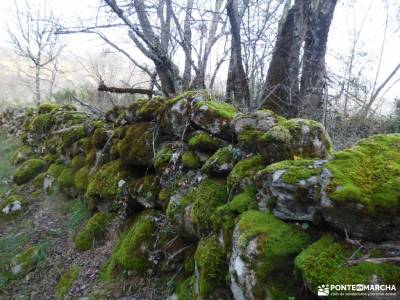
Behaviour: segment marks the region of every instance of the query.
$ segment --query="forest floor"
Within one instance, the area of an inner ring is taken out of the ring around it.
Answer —
[[[10,220],[0,219],[0,299],[57,299],[56,292],[56,287],[62,275],[71,268],[79,267],[79,276],[63,299],[143,299],[140,291],[130,291],[130,285],[114,287],[101,282],[98,276],[112,249],[119,235],[111,230],[105,244],[95,249],[80,253],[74,248],[74,237],[86,220],[90,217],[90,213],[85,206],[81,199],[69,200],[60,193],[56,191],[49,195],[35,191],[33,187],[26,185],[17,191],[24,196],[23,212],[16,219]],[[14,168],[10,163],[11,154],[18,147],[19,141],[0,132],[0,197],[13,188],[10,179]],[[22,278],[16,279],[11,278],[8,271],[11,260],[16,255],[34,245],[38,246],[40,250],[39,261],[35,269]],[[122,296],[133,292],[134,296],[126,297]]]

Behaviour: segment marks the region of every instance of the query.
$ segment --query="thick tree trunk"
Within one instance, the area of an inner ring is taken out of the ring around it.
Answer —
[[[238,5],[237,0],[229,0],[227,4],[227,12],[229,19],[231,27],[231,54],[228,72],[227,87],[226,93],[227,95],[227,99],[231,102],[239,103],[243,105],[248,108],[250,108],[250,98],[249,87],[246,75],[244,70],[242,58],[241,47],[240,22],[240,19],[238,11]]]
[[[269,67],[265,84],[264,86],[262,99],[264,101],[261,106],[272,110],[280,114],[288,117],[292,117],[296,115],[297,111],[299,87],[300,53],[306,30],[304,17],[309,0],[296,0],[294,5],[288,10],[287,14],[282,21],[280,31],[277,38],[273,55]]]
[[[187,0],[186,9],[186,14],[184,24],[183,33],[184,39],[185,57],[185,64],[183,76],[183,89],[185,90],[189,89],[190,84],[191,82],[192,60],[192,45],[191,47],[192,42],[191,17],[194,1],[195,0]]]
[[[307,19],[307,26],[308,30],[305,39],[301,82],[300,95],[300,102],[299,115],[318,120],[322,118],[323,103],[323,94],[325,86],[325,79],[326,75],[325,64],[325,56],[329,30],[337,0],[313,0],[309,8],[310,15]]]

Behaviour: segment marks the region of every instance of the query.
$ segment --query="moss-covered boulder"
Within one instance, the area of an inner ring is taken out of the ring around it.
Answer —
[[[102,271],[102,278],[109,281],[115,279],[116,276],[124,274],[142,275],[151,272],[154,266],[159,265],[164,258],[159,256],[166,248],[166,243],[174,237],[172,232],[167,224],[164,216],[157,212],[152,210],[146,210],[137,216],[135,220],[125,233],[121,237],[113,251],[108,261]]]
[[[336,153],[333,159],[326,164],[322,176],[322,183],[321,204],[323,216],[329,224],[342,231],[346,230],[350,236],[379,241],[400,238],[400,134],[392,135],[378,135],[362,140],[355,147]]]
[[[84,166],[74,173],[74,185],[77,191],[80,192],[86,192],[89,182],[89,178],[90,170],[91,170],[89,166]]]
[[[78,275],[79,275],[80,267],[76,265],[74,265],[65,272],[61,277],[58,282],[56,287],[55,288],[55,296],[57,300],[63,300],[68,293],[74,283],[77,279]]]
[[[194,286],[196,287],[193,292],[196,299],[215,299],[213,294],[220,293],[219,289],[223,289],[228,287],[226,280],[227,274],[226,251],[223,244],[220,243],[217,236],[211,234],[211,236],[203,239],[199,242],[194,256],[196,269]]]
[[[75,239],[75,246],[78,251],[85,251],[89,250],[97,245],[105,236],[107,232],[107,228],[110,220],[110,215],[106,213],[101,212],[97,212],[89,219],[85,225],[78,234]]]
[[[203,100],[205,96],[202,92],[198,92],[188,91],[174,98],[166,100],[163,106],[164,108],[162,115],[161,124],[163,131],[179,138],[185,137],[186,134],[190,133],[193,129],[190,123],[192,107],[192,103],[198,101]]]
[[[95,129],[91,137],[91,142],[94,148],[102,150],[103,148],[106,143],[108,139],[108,134],[105,128],[103,127],[99,127]]]
[[[161,187],[157,176],[153,174],[149,174],[141,178],[133,180],[129,187],[129,192],[132,198],[136,201],[142,205],[147,208],[151,208],[156,207],[161,205],[158,200],[159,200],[159,195]]]
[[[28,145],[23,145],[16,150],[11,158],[11,163],[14,165],[18,165],[24,162],[30,158],[34,153],[33,148]]]
[[[191,169],[197,169],[201,167],[201,163],[199,158],[195,152],[193,151],[188,150],[188,151],[183,152],[181,158],[182,165],[184,168]]]
[[[362,261],[356,264],[351,264],[349,260],[360,258],[361,253],[357,251],[357,248],[349,244],[335,241],[332,236],[326,236],[314,243],[300,253],[295,260],[295,266],[300,272],[307,287],[316,294],[319,285],[338,285],[342,284],[353,285],[383,284],[384,285],[396,285],[400,284],[400,267],[389,263],[374,263]],[[352,297],[349,293],[348,297]]]
[[[302,158],[307,159],[319,159],[326,158],[332,151],[331,141],[324,128],[320,123],[311,120],[299,119],[290,119],[292,120],[283,121],[269,130],[258,139],[258,150],[261,154],[264,160],[268,164],[284,160],[290,160]]]
[[[13,276],[17,278],[21,278],[31,271],[34,270],[37,264],[43,256],[42,249],[37,246],[32,246],[23,252],[16,255],[11,261],[10,266],[10,270]]]
[[[130,127],[127,131],[126,135],[120,143],[120,147],[119,151],[121,160],[128,164],[142,166],[146,166],[152,163],[154,155],[153,150],[157,143],[157,135],[154,134],[154,129],[152,123],[136,123]]]
[[[279,116],[275,113],[269,110],[259,110],[254,112],[244,113],[237,114],[231,122],[234,130],[237,135],[246,130],[251,129],[258,130],[262,132],[266,132],[273,127],[279,123],[277,122],[284,122],[285,120],[284,118]]]
[[[14,182],[18,185],[20,185],[29,182],[39,174],[45,170],[46,166],[46,162],[40,159],[31,159],[26,161],[20,166],[16,169],[13,178]]]
[[[167,215],[174,223],[179,224],[182,231],[182,234],[190,238],[202,237],[208,234],[212,230],[211,217],[214,211],[217,207],[226,203],[228,198],[227,189],[225,183],[221,181],[213,179],[204,179],[198,186],[191,189],[186,195],[178,197],[171,197],[167,210]]]
[[[323,165],[327,161],[299,160],[289,160],[272,164],[257,173],[255,181],[259,192],[258,197],[258,206],[263,209],[271,209],[274,215],[281,219],[287,220],[306,221],[317,223],[321,220],[320,205],[320,177]]]
[[[282,122],[286,119],[277,115],[273,112],[268,110],[259,110],[254,112],[244,113],[237,114],[235,118],[231,121],[231,125],[234,131],[238,141],[238,145],[242,150],[250,152],[256,152],[257,148],[257,143],[262,134],[266,132],[280,122]]]
[[[294,265],[293,258],[309,244],[309,238],[304,232],[278,219],[270,213],[251,210],[241,215],[238,223],[235,228],[233,238],[232,252],[229,265],[229,270],[231,282],[231,290],[235,299],[276,299],[301,298],[298,293],[301,289],[301,280],[295,278],[293,274]]]
[[[112,161],[107,163],[99,168],[90,179],[87,189],[88,206],[93,210],[97,205],[102,203],[107,204],[112,204],[115,200],[116,202],[119,191],[119,187],[118,185],[121,180],[127,181],[129,177],[128,173],[124,167],[123,163],[119,160]]]
[[[255,176],[259,170],[264,169],[264,164],[261,155],[255,155],[248,158],[242,160],[235,164],[227,179],[227,183],[230,190],[242,190],[248,186],[254,184]]]
[[[190,149],[194,150],[208,153],[212,154],[220,148],[227,144],[222,140],[208,133],[201,131],[196,131],[191,137],[188,142],[188,145]]]
[[[159,172],[160,172],[166,168],[170,163],[175,153],[179,154],[179,151],[176,150],[180,147],[178,145],[174,144],[168,144],[163,146],[162,146],[156,154],[154,161],[154,167],[158,173]]]
[[[29,126],[29,134],[31,138],[37,142],[44,135],[50,132],[54,125],[55,125],[56,119],[50,114],[40,114],[33,117],[31,122]]]
[[[54,103],[47,102],[49,103],[44,103],[40,104],[37,110],[38,112],[38,114],[48,114],[61,107],[58,104]]]
[[[194,103],[193,107],[192,116],[192,120],[194,124],[201,128],[206,130],[214,135],[230,141],[234,139],[234,131],[230,125],[230,123],[235,117],[238,113],[235,107],[227,103],[214,100],[208,100],[204,101],[199,101]]]
[[[65,191],[74,189],[75,185],[75,180],[74,182],[75,175],[75,171],[72,167],[68,165],[69,166],[65,166],[60,174],[57,179],[58,186],[63,190]]]
[[[229,174],[236,162],[241,159],[242,155],[241,151],[237,148],[230,146],[225,147],[221,148],[210,157],[205,163],[202,168],[205,173],[224,174]]]

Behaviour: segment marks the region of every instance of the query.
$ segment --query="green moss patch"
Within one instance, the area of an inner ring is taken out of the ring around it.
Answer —
[[[69,291],[79,275],[80,267],[75,265],[76,266],[73,266],[67,271],[62,275],[55,289],[55,293],[56,299],[61,300],[63,300],[65,296]]]
[[[119,150],[121,159],[130,164],[137,165],[147,165],[151,163],[153,159],[153,131],[151,123],[137,123],[130,127],[127,132],[125,137],[120,143],[120,148]]]
[[[252,259],[247,262],[256,271],[256,283],[252,291],[257,298],[264,298],[275,289],[274,294],[280,294],[284,295],[288,294],[293,296],[294,290],[290,290],[288,286],[277,286],[275,279],[284,276],[285,280],[295,281],[293,274],[293,262],[294,256],[303,250],[309,243],[309,237],[305,232],[286,223],[278,219],[270,213],[257,211],[253,210],[249,210],[241,215],[238,223],[240,234],[239,238],[236,242],[241,251],[245,252],[249,242],[253,239],[257,237],[257,246],[259,254],[255,257],[244,257],[245,260]]]
[[[214,152],[223,146],[223,141],[205,132],[198,132],[189,139],[188,144],[191,149],[196,150],[207,152]]]
[[[281,170],[285,170],[285,172],[281,179],[288,184],[295,184],[302,180],[308,179],[313,176],[319,176],[322,171],[322,167],[314,167],[314,160],[309,160],[301,159],[299,160],[287,160],[272,164],[257,173],[257,176],[261,176],[264,174],[268,173],[272,174],[276,171]]]
[[[201,167],[201,164],[199,159],[196,154],[192,151],[186,151],[182,154],[181,161],[182,159],[182,164],[185,168],[192,169],[197,169]]]
[[[102,272],[103,279],[108,280],[112,280],[115,275],[120,275],[124,271],[132,271],[138,273],[144,272],[152,265],[148,257],[152,246],[154,243],[153,235],[156,229],[156,225],[153,216],[155,215],[150,211],[145,211],[139,215],[129,229],[123,235],[114,250],[110,258]]]
[[[157,153],[154,162],[154,166],[157,171],[160,171],[166,167],[167,167],[172,157],[172,156],[176,150],[171,146],[164,146],[166,147],[162,147]]]
[[[300,271],[307,286],[315,293],[319,285],[332,284],[368,284],[375,275],[382,284],[400,284],[400,267],[388,263],[376,264],[364,262],[354,266],[349,266],[346,264],[348,260],[355,252],[356,248],[336,242],[331,236],[326,236],[311,245],[297,256],[295,260],[295,265]]]
[[[256,173],[264,167],[261,155],[256,155],[246,159],[242,160],[237,163],[232,170],[227,179],[228,186],[230,189],[234,188],[238,185],[243,181],[247,181],[246,185],[251,184],[251,182]]]
[[[116,199],[119,191],[118,184],[119,180],[127,180],[128,175],[121,161],[118,160],[107,163],[99,168],[93,176],[90,181],[87,190],[87,195],[90,201],[92,208],[95,204],[96,200],[112,201]]]
[[[19,167],[15,170],[14,176],[13,178],[15,183],[19,185],[26,183],[30,181],[43,171],[44,171],[46,167],[46,163],[43,160],[39,159],[30,159],[25,162]]]
[[[212,111],[219,117],[225,119],[233,119],[237,114],[238,113],[236,109],[233,105],[223,102],[213,100],[210,100],[206,101],[200,101],[195,103],[195,107],[198,109],[202,109],[201,108],[206,106]]]
[[[50,113],[55,110],[59,108],[60,106],[58,104],[54,103],[42,103],[44,104],[40,104],[38,108],[38,113],[41,114],[46,114]]]
[[[85,192],[87,189],[89,182],[89,177],[90,167],[86,166],[84,166],[75,173],[74,178],[74,185],[77,190],[81,192]]]
[[[34,153],[32,148],[30,146],[26,145],[23,145],[17,149],[13,154],[11,160],[11,161],[13,165],[17,165],[25,161],[30,158],[33,154]]]
[[[226,287],[226,280],[225,280],[227,269],[226,258],[226,254],[223,246],[218,242],[218,238],[215,236],[211,236],[205,239],[202,239],[199,243],[195,253],[195,259],[198,270],[197,282],[198,290],[198,295],[200,299],[204,299],[215,290],[222,287]]]
[[[97,243],[103,239],[107,232],[107,226],[109,222],[110,216],[106,213],[101,212],[97,212],[88,220],[86,224],[78,234],[75,239],[75,246],[78,251],[85,251],[89,250],[94,247]]]
[[[214,231],[221,232],[224,239],[225,247],[231,247],[231,241],[233,232],[235,225],[235,219],[242,213],[248,210],[254,209],[258,208],[256,200],[256,188],[253,186],[247,186],[243,192],[238,194],[233,197],[232,201],[225,204],[216,208],[211,217],[211,221]]]
[[[352,201],[361,203],[372,209],[379,207],[388,208],[399,207],[400,199],[398,196],[400,193],[400,135],[377,135],[361,141],[353,148],[342,151],[335,154],[333,159],[324,166],[331,172],[333,176],[327,190],[330,199],[336,202]]]
[[[106,143],[108,138],[108,136],[106,130],[102,127],[98,127],[100,128],[96,128],[91,137],[91,142],[94,148],[95,147],[97,149],[102,149]]]

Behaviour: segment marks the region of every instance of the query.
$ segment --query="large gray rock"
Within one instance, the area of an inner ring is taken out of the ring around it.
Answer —
[[[214,100],[210,100],[206,101],[198,101],[192,104],[192,122],[198,127],[211,133],[212,134],[229,141],[231,141],[235,138],[234,131],[231,127],[230,123],[235,117],[238,113],[234,106],[227,103]]]
[[[263,210],[270,209],[276,217],[284,220],[301,221],[308,221],[317,223],[321,220],[321,215],[319,210],[320,202],[320,175],[323,164],[327,161],[320,161],[299,160],[295,161],[284,161],[269,166],[258,174],[256,181],[258,192],[257,196],[259,208]]]

